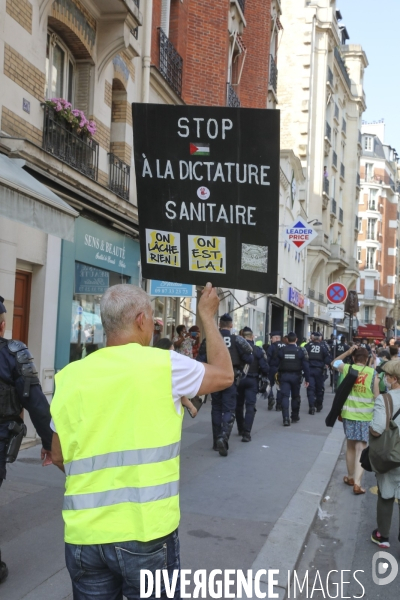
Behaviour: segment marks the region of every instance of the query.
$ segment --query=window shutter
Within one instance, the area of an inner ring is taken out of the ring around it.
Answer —
[[[92,78],[93,67],[91,63],[87,62],[77,62],[75,68],[75,97],[74,108],[78,109],[83,111],[87,117],[92,114],[93,110],[92,101],[93,94],[92,93],[92,84],[93,76]]]

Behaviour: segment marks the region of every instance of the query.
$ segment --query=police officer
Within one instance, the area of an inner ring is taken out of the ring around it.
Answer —
[[[320,412],[322,408],[324,396],[324,370],[325,366],[330,364],[332,358],[326,347],[321,340],[322,336],[320,332],[313,332],[311,341],[305,347],[309,357],[310,375],[310,385],[308,386],[307,393],[309,405],[309,414],[314,415],[315,411]]]
[[[251,442],[251,432],[256,410],[256,402],[259,384],[258,380],[260,375],[268,378],[269,370],[266,354],[262,348],[254,344],[254,338],[253,331],[248,327],[244,327],[243,332],[244,339],[252,346],[254,359],[250,365],[246,375],[240,382],[238,386],[236,413],[236,418],[239,435],[242,435],[242,442]],[[247,407],[244,416],[244,405]]]
[[[41,457],[46,464],[51,464],[51,453],[52,431],[50,427],[50,416],[49,405],[41,389],[36,368],[31,354],[26,346],[22,342],[14,340],[6,340],[4,336],[6,328],[4,298],[0,297],[0,488],[6,476],[6,463],[12,461],[7,461],[7,453],[10,442],[19,430],[21,439],[26,430],[23,429],[23,409],[27,410],[38,433],[42,440],[43,447],[41,453]],[[0,554],[0,584],[8,576],[8,570],[6,564],[1,561],[1,551]]]
[[[300,420],[299,414],[300,404],[300,390],[302,375],[303,371],[306,383],[306,388],[309,384],[309,366],[304,349],[297,347],[297,336],[293,331],[287,334],[288,344],[278,351],[279,365],[278,369],[279,375],[279,381],[282,400],[282,413],[284,426],[290,426],[289,411],[289,398],[291,394],[291,418],[293,424]]]
[[[346,338],[345,336],[341,336],[337,345],[337,356],[338,356],[345,353],[346,352],[350,349],[350,346],[346,344]],[[350,355],[343,360],[344,363],[351,363],[351,360]]]
[[[371,348],[368,342],[367,338],[362,338],[360,345],[360,348],[364,348],[367,349],[368,353],[371,354]]]
[[[230,333],[233,326],[232,318],[229,314],[225,314],[220,318],[219,329],[230,354],[235,375],[235,382],[228,388],[219,392],[212,393],[212,408],[211,412],[212,420],[213,442],[213,449],[218,451],[221,456],[227,456],[229,447],[229,439],[235,420],[235,415],[237,395],[237,385],[243,372],[244,365],[250,365],[253,360],[253,350],[249,343],[240,336],[238,336]],[[206,347],[206,339],[204,339],[200,347],[197,360],[201,362],[207,362]]]
[[[271,344],[268,349],[267,354],[267,358],[270,371],[269,374],[270,385],[271,387],[268,402],[268,409],[272,410],[275,403],[273,392],[273,387],[275,384],[275,376],[278,370],[279,364],[278,351],[286,345],[281,340],[281,331],[274,331],[269,334],[271,338]],[[277,387],[276,402],[276,410],[279,411],[282,409],[281,398],[281,392]]]

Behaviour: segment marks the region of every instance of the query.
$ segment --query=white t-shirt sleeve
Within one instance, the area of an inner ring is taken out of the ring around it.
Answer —
[[[50,425],[50,429],[51,428],[53,432],[57,433],[55,425],[53,419],[51,419]]]
[[[181,397],[186,396],[192,398],[197,395],[203,380],[205,372],[205,368],[203,364],[183,355],[171,350],[170,353],[171,357],[172,379],[172,396],[178,413],[180,414],[181,410]]]

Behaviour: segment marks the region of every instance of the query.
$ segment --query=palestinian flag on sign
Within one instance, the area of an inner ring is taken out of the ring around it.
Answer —
[[[199,143],[196,144],[190,143],[190,153],[191,155],[200,156],[206,156],[210,155],[210,148],[209,144]]]

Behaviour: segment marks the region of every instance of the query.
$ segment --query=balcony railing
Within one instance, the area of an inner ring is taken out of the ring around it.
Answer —
[[[278,71],[274,57],[270,54],[270,60],[269,81],[269,85],[271,86],[275,93],[277,93],[277,89]]]
[[[345,177],[345,167],[343,163],[341,163],[340,166],[340,177],[344,179]]]
[[[332,199],[331,202],[331,213],[335,215],[337,214],[337,203],[335,199]]]
[[[44,106],[43,147],[44,150],[55,156],[63,162],[90,178],[97,181],[98,175],[99,149],[99,144],[94,140],[88,137],[84,138],[78,136],[70,129],[65,121],[61,121],[55,116],[56,114],[53,108],[49,106]]]
[[[355,216],[355,230],[358,231],[359,231],[360,227],[360,218],[357,216]]]
[[[343,117],[342,122],[342,130],[345,134],[346,133],[347,127],[347,123],[345,119]]]
[[[360,187],[361,185],[361,180],[360,175],[358,172],[356,175],[356,183],[357,187]]]
[[[331,140],[331,127],[327,121],[326,123],[325,136],[327,137],[330,142]]]
[[[334,55],[345,80],[351,92],[351,81],[344,62],[337,47],[335,47],[334,51]]]
[[[377,290],[364,290],[364,298],[367,299],[375,299],[377,295]]]
[[[333,156],[332,161],[334,166],[337,167],[337,154],[334,150],[333,152]]]
[[[136,5],[139,10],[140,7],[140,0],[133,0],[135,5]]]
[[[319,292],[318,295],[318,300],[320,303],[324,303],[325,297],[324,299],[324,294]]]
[[[329,179],[326,177],[324,177],[323,180],[323,192],[325,192],[328,196],[329,194]]]
[[[129,201],[130,181],[130,166],[125,163],[112,153],[109,153],[109,189],[122,198]]]
[[[342,223],[343,223],[343,209],[341,208],[339,208],[339,222]]]
[[[160,36],[160,72],[167,82],[177,95],[181,96],[182,88],[182,82],[183,60],[169,39],[164,32],[162,28],[159,28]]]
[[[240,100],[237,95],[233,87],[229,82],[227,85],[227,106],[229,107],[240,108]]]
[[[243,13],[244,13],[245,9],[245,6],[246,0],[238,0],[238,3]]]
[[[333,73],[330,67],[328,65],[327,76],[327,80],[329,84],[333,87]]]
[[[368,209],[374,211],[378,210],[377,209],[377,205],[375,199],[371,200],[369,200],[368,205]]]
[[[315,297],[315,290],[309,288],[308,293],[309,298],[314,299]]]
[[[338,121],[339,121],[339,108],[338,104],[335,103],[334,114],[335,119]]]
[[[361,147],[362,143],[362,136],[361,131],[358,131],[358,143]]]
[[[134,38],[138,40],[139,32],[139,28],[137,25],[137,27],[130,29],[130,33],[132,34]]]

